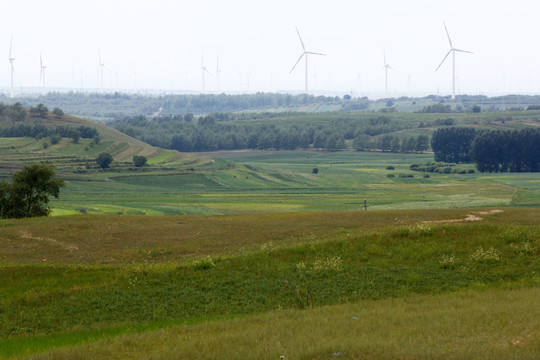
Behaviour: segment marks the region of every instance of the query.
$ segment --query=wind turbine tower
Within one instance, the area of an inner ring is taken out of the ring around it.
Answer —
[[[12,57],[12,38],[11,36],[10,44],[9,59],[11,71],[11,90],[10,97],[13,98],[14,96],[13,82],[15,69],[13,63],[15,59],[16,58]]]
[[[303,42],[299,32],[298,28],[296,28],[297,33],[301,43],[303,51],[302,53],[293,67],[290,72],[291,73],[295,68],[302,58],[303,57],[305,57],[305,94],[308,94],[308,55],[318,55],[325,56],[325,54],[308,51],[306,49]]]
[[[46,66],[43,65],[42,56],[40,52],[40,84],[42,88],[42,94],[45,95],[45,72]]]
[[[435,71],[437,71],[441,66],[444,62],[450,53],[452,53],[452,63],[453,61],[452,68],[452,100],[455,100],[455,78],[456,80],[455,71],[455,53],[458,52],[468,53],[472,54],[472,52],[455,48],[454,48],[445,23],[443,22],[447,35],[450,46],[450,49],[445,56]]]
[[[220,80],[220,74],[221,70],[219,66],[219,56],[217,59],[216,74],[218,90],[219,93],[221,91]]]
[[[103,93],[103,71],[105,64],[102,62],[100,50],[99,51],[99,59],[100,77],[100,92]]]
[[[394,70],[393,69],[386,61],[385,49],[383,49],[384,64],[383,66],[385,69],[385,96],[388,97],[388,70],[390,69]]]
[[[202,57],[201,64],[201,69],[200,69],[202,73],[202,92],[205,93],[205,74],[207,73],[211,75],[204,64],[204,52]]]

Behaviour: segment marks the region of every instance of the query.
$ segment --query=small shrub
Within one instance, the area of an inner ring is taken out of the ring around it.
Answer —
[[[395,170],[395,167],[393,166],[388,166],[387,165],[386,170]]]
[[[340,256],[331,256],[333,257],[322,258],[315,260],[313,264],[313,270],[316,271],[322,271],[326,270],[341,271],[343,267],[342,262],[342,260]]]
[[[470,259],[475,262],[482,262],[480,263],[489,262],[496,262],[500,261],[500,252],[492,247],[488,248],[490,249],[485,250],[481,247],[479,247],[474,253],[470,255]]]
[[[138,155],[134,155],[132,160],[133,160],[134,165],[137,167],[141,167],[145,166],[147,162],[147,158],[144,156]]]
[[[395,176],[396,175],[389,173],[391,174],[387,174],[387,177],[390,178],[394,178]]]
[[[51,136],[50,139],[51,144],[53,144],[54,145],[59,143],[61,139],[61,136],[59,134],[55,134]]]
[[[417,224],[414,230],[420,235],[424,236],[428,236],[433,235],[433,231],[431,227],[427,224],[423,223]]]
[[[199,270],[207,270],[216,266],[212,258],[208,256],[206,258],[195,261],[193,264],[194,269]]]
[[[430,178],[430,175],[429,174],[425,174],[424,173],[423,178]]]
[[[534,254],[535,248],[532,244],[528,242],[523,242],[525,243],[514,244],[510,244],[510,246],[514,253],[526,256]]]
[[[453,255],[444,255],[440,257],[438,261],[441,268],[446,269],[452,269],[458,266],[460,262],[458,258],[457,258]]]
[[[312,174],[318,174],[319,173],[319,169],[316,167],[315,166],[312,170]]]

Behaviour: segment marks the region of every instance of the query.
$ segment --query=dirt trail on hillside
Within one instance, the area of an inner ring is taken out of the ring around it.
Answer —
[[[490,215],[499,213],[503,213],[503,210],[497,209],[493,210],[476,212],[472,214],[468,214],[465,218],[459,219],[436,220],[430,221],[424,221],[424,223],[447,223],[464,222],[479,221],[483,219],[482,217],[478,216],[479,215]]]
[[[28,239],[32,240],[43,241],[48,242],[52,244],[60,246],[62,248],[71,252],[78,249],[78,247],[74,245],[65,243],[61,241],[59,241],[55,239],[43,237],[36,237],[31,234],[31,233],[24,231],[22,231],[20,236],[24,239]]]

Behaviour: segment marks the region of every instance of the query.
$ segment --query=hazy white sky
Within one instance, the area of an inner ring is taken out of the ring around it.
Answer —
[[[442,21],[448,26],[454,46],[475,54],[456,54],[457,94],[540,93],[540,48],[538,44],[540,3],[536,0],[406,0],[262,0],[90,0],[2,0],[0,34],[0,91],[8,92],[10,83],[9,46],[13,36],[12,55],[15,59],[15,91],[39,85],[41,52],[46,68],[46,87],[51,88],[82,89],[99,88],[99,50],[104,64],[104,91],[143,89],[202,92],[201,60],[204,52],[204,63],[211,75],[206,74],[206,92],[218,92],[216,65],[219,56],[221,92],[285,91],[303,92],[305,67],[303,60],[290,75],[288,73],[303,51],[294,26],[299,29],[307,50],[328,54],[309,58],[309,89],[314,94],[333,92],[379,97],[384,95],[385,77],[383,66],[383,48],[387,61],[394,70],[389,72],[389,96],[440,94],[450,94],[452,64],[450,56],[438,71],[434,71],[450,48]]]

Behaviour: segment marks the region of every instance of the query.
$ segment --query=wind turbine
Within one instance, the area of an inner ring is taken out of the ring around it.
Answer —
[[[100,48],[99,51],[99,59],[100,77],[100,92],[103,93],[103,70],[105,65],[102,61],[101,57]]]
[[[385,49],[383,49],[384,64],[383,66],[385,69],[385,94],[387,98],[388,96],[388,70],[390,69],[394,70],[386,61]]]
[[[205,74],[207,73],[211,75],[211,73],[209,72],[204,64],[204,54],[203,52],[201,63],[201,67],[200,69],[202,73],[202,92],[205,93]]]
[[[43,96],[45,93],[45,72],[46,66],[43,65],[42,56],[40,52],[40,85],[42,86],[42,90]]]
[[[15,97],[14,96],[13,83],[15,69],[13,63],[15,59],[16,58],[12,57],[12,38],[11,36],[10,44],[9,59],[11,71],[11,98]]]
[[[325,54],[308,51],[306,49],[303,42],[297,27],[296,26],[296,30],[300,40],[302,47],[303,51],[301,55],[291,70],[290,73],[293,71],[302,58],[303,57],[305,56],[305,93],[308,94],[308,55],[318,55],[325,56]]]
[[[443,22],[446,31],[450,46],[450,49],[445,56],[435,71],[437,71],[441,66],[444,62],[450,53],[452,53],[452,62],[453,60],[452,69],[452,100],[456,99],[455,98],[455,55],[456,51],[459,52],[469,53],[472,54],[472,52],[454,48],[445,23]]]
[[[220,83],[220,72],[222,71],[219,66],[219,55],[217,58],[216,75],[217,80],[218,92],[222,91],[221,90]]]

